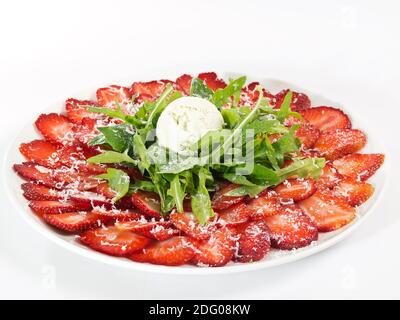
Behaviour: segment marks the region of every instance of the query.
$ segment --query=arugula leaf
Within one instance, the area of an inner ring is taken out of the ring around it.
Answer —
[[[191,82],[190,95],[190,96],[194,96],[207,99],[211,99],[213,95],[213,91],[207,86],[204,84],[203,80],[202,80],[198,78],[193,78]]]
[[[131,184],[130,183],[129,189],[129,193],[134,194],[132,193],[136,193],[139,190],[147,191],[152,192],[157,192],[157,191],[153,182],[152,181],[144,180],[138,180]]]
[[[145,169],[146,170],[149,169],[150,165],[150,160],[148,156],[146,147],[140,135],[139,134],[135,134],[133,138],[133,151],[134,153],[140,160],[138,164],[139,168],[143,175]]]
[[[134,116],[128,115],[123,112],[119,104],[117,102],[117,106],[116,109],[107,108],[103,107],[98,107],[90,106],[88,109],[90,112],[103,114],[109,117],[114,118],[120,119],[127,123],[134,125],[139,125],[142,123]]]
[[[166,100],[168,96],[173,90],[173,86],[169,83],[168,83],[165,90],[157,100],[152,111],[149,116],[146,124],[146,128],[155,128],[156,123],[155,119],[156,120],[160,114],[171,101],[168,101],[168,103],[165,103]]]
[[[93,146],[106,144],[106,139],[104,135],[102,134],[100,134],[98,135],[91,140],[88,144],[89,146]]]
[[[111,163],[123,163],[123,162],[132,164],[137,166],[138,162],[130,157],[127,153],[128,152],[121,153],[114,151],[105,151],[102,153],[92,157],[87,160],[88,163],[104,163],[102,164]]]
[[[124,171],[112,168],[108,168],[107,173],[99,175],[95,178],[102,179],[108,180],[108,184],[110,188],[116,192],[116,197],[115,195],[114,201],[117,201],[123,197],[128,193],[130,180],[129,175],[125,172]]]
[[[206,184],[207,180],[213,180],[212,175],[206,168],[200,168],[197,175],[198,177],[198,184],[195,192],[191,194],[191,205],[193,213],[196,217],[200,224],[203,225],[209,220],[209,218],[213,217],[215,214],[211,206],[211,201],[209,193],[207,187],[206,189]]]
[[[183,205],[183,201],[186,195],[186,194],[181,184],[180,180],[179,175],[175,175],[171,181],[170,182],[170,187],[167,192],[167,195],[171,196],[173,198],[178,212],[182,213],[184,212]]]
[[[232,97],[233,96],[236,105],[240,98],[240,93],[246,81],[246,78],[247,77],[243,76],[231,81],[230,81],[228,85],[224,88],[221,88],[217,89],[211,99],[211,103],[212,102],[219,108],[221,107],[228,102],[229,102],[231,96]]]
[[[126,124],[122,124],[118,125],[105,127],[99,127],[98,130],[103,134],[105,142],[112,147],[115,151],[119,152],[123,152],[128,149],[131,145],[133,134],[133,128],[129,128]]]
[[[280,165],[281,164],[282,164],[284,160],[285,155],[289,153],[298,151],[301,145],[301,144],[300,140],[295,136],[296,129],[297,130],[299,126],[297,123],[297,125],[293,125],[288,133],[284,135],[278,140],[271,144],[275,151],[275,157]]]

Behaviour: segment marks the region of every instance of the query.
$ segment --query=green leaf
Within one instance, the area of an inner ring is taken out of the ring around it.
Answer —
[[[104,135],[102,134],[100,134],[98,135],[91,140],[88,144],[89,146],[93,146],[106,144],[106,139]]]
[[[118,125],[105,127],[99,127],[98,130],[102,133],[107,144],[111,146],[115,151],[119,152],[123,152],[129,148],[131,144],[134,131],[133,132],[133,128],[129,128],[126,124],[122,124]]]
[[[224,121],[228,128],[233,129],[235,128],[238,123],[240,123],[241,119],[242,118],[240,113],[239,110],[232,108],[222,109],[221,113],[223,117]]]
[[[138,164],[138,162],[130,157],[127,153],[121,153],[114,151],[104,151],[104,152],[98,155],[92,157],[87,160],[88,163],[101,163],[105,164],[110,163],[128,163],[136,165]]]
[[[104,179],[108,181],[108,184],[110,188],[116,192],[116,197],[115,195],[114,201],[117,201],[123,197],[128,193],[130,180],[129,175],[125,172],[124,171],[112,168],[108,168],[107,173],[100,175],[97,176],[98,179]]]
[[[206,187],[206,181],[212,179],[212,175],[208,170],[204,168],[200,168],[198,174],[198,184],[195,192],[191,194],[191,205],[193,213],[196,217],[200,224],[203,225],[209,220],[209,218],[213,217],[215,214],[211,206],[211,201],[209,193]]]
[[[170,182],[170,187],[167,192],[167,195],[171,196],[173,198],[178,212],[182,213],[184,212],[183,205],[183,201],[186,195],[186,194],[181,184],[180,180],[179,175],[175,175],[173,179]]]
[[[158,99],[154,105],[154,109],[152,111],[149,116],[146,124],[146,128],[155,128],[155,124],[156,124],[154,120],[158,118],[161,113],[170,102],[173,102],[169,100],[168,99],[168,103],[165,103],[166,100],[168,96],[173,90],[173,86],[169,83],[164,91]]]
[[[290,107],[292,102],[292,91],[289,90],[285,96],[282,103],[277,115],[277,117],[280,121],[284,121],[291,111]]]
[[[131,183],[129,187],[129,192],[133,194],[134,193],[135,193],[139,190],[147,191],[152,192],[157,192],[157,190],[153,182],[152,181],[144,180],[137,180],[139,181],[135,181],[132,185]]]
[[[222,107],[225,104],[229,102],[231,97],[233,96],[235,104],[236,102],[236,105],[240,98],[240,93],[246,81],[246,78],[247,77],[243,76],[231,81],[230,82],[225,88],[220,88],[216,90],[211,100],[218,108]]]
[[[134,125],[139,125],[142,123],[134,116],[128,115],[124,113],[119,105],[118,103],[116,109],[112,109],[103,107],[89,107],[88,109],[90,112],[103,114],[109,117],[114,118],[120,119],[127,123]]]
[[[143,174],[144,170],[149,169],[150,165],[150,160],[148,156],[146,147],[140,135],[139,134],[135,134],[133,138],[133,149],[134,153],[140,160],[138,164],[139,168]]]
[[[207,99],[209,100],[213,96],[213,92],[209,87],[204,84],[203,80],[202,80],[198,78],[193,78],[191,82],[190,95],[198,97]]]

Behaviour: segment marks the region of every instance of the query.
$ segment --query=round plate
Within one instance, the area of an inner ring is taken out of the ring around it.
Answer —
[[[20,186],[23,181],[12,169],[13,164],[24,162],[23,158],[19,151],[19,143],[31,141],[40,137],[33,124],[36,119],[32,119],[23,129],[11,144],[10,148],[5,157],[3,179],[10,197],[23,218],[32,226],[42,234],[64,248],[91,259],[118,267],[150,272],[177,274],[215,274],[241,272],[271,267],[291,262],[311,255],[321,251],[337,243],[355,230],[367,217],[371,213],[381,197],[385,186],[387,165],[383,165],[377,173],[370,179],[375,188],[375,194],[359,208],[357,217],[353,222],[342,228],[333,232],[319,234],[319,240],[307,247],[290,251],[272,250],[263,260],[252,263],[230,263],[224,267],[214,268],[202,268],[191,266],[171,267],[154,265],[134,262],[125,258],[112,257],[99,253],[84,246],[77,242],[74,235],[66,235],[57,231],[45,223],[29,209],[27,200],[23,197]],[[385,153],[383,149],[375,139],[372,129],[362,124],[356,115],[342,107],[340,103],[335,102],[286,82],[274,79],[252,78],[248,81],[258,81],[269,90],[274,93],[278,92],[282,89],[290,88],[295,91],[306,93],[310,97],[313,106],[324,105],[329,105],[342,108],[351,118],[354,127],[359,128],[368,134],[368,143],[362,152],[376,152]],[[64,100],[43,111],[43,113],[52,112],[60,112],[64,107]],[[73,97],[83,99],[93,98],[94,90],[89,90]],[[236,73],[220,73],[226,79],[241,75]]]

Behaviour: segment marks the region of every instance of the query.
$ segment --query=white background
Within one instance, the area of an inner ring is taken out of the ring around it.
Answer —
[[[242,298],[262,299],[283,298],[400,298],[400,249],[399,164],[400,71],[399,18],[400,4],[395,1],[217,1],[38,1],[0,1],[0,148],[3,156],[9,143],[25,123],[53,102],[84,89],[93,88],[127,79],[136,80],[164,78],[186,72],[217,70],[233,71],[287,80],[344,104],[379,135],[391,163],[389,184],[382,202],[366,222],[353,234],[341,243],[319,254],[291,264],[261,271],[223,276],[168,276],[117,269],[91,261],[59,248],[29,227],[11,205],[1,184],[0,197],[0,298],[149,298],[193,299]]]

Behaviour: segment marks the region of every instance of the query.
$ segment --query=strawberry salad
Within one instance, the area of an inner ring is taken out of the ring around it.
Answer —
[[[225,81],[212,72],[192,76],[185,73],[174,81],[166,80],[133,83],[131,87],[113,85],[98,89],[94,100],[67,99],[64,113],[41,114],[34,124],[42,138],[19,145],[26,162],[14,165],[14,170],[26,181],[20,186],[32,212],[58,232],[76,235],[76,241],[89,248],[105,254],[130,259],[136,262],[173,266],[186,264],[205,267],[223,266],[230,262],[247,263],[262,260],[273,250],[293,250],[307,246],[318,240],[319,233],[335,231],[356,219],[357,208],[372,196],[375,188],[367,181],[384,162],[384,155],[359,153],[368,139],[363,132],[353,127],[349,116],[339,109],[331,106],[313,106],[307,95],[287,89],[273,94],[257,82],[247,83],[245,76]]]

